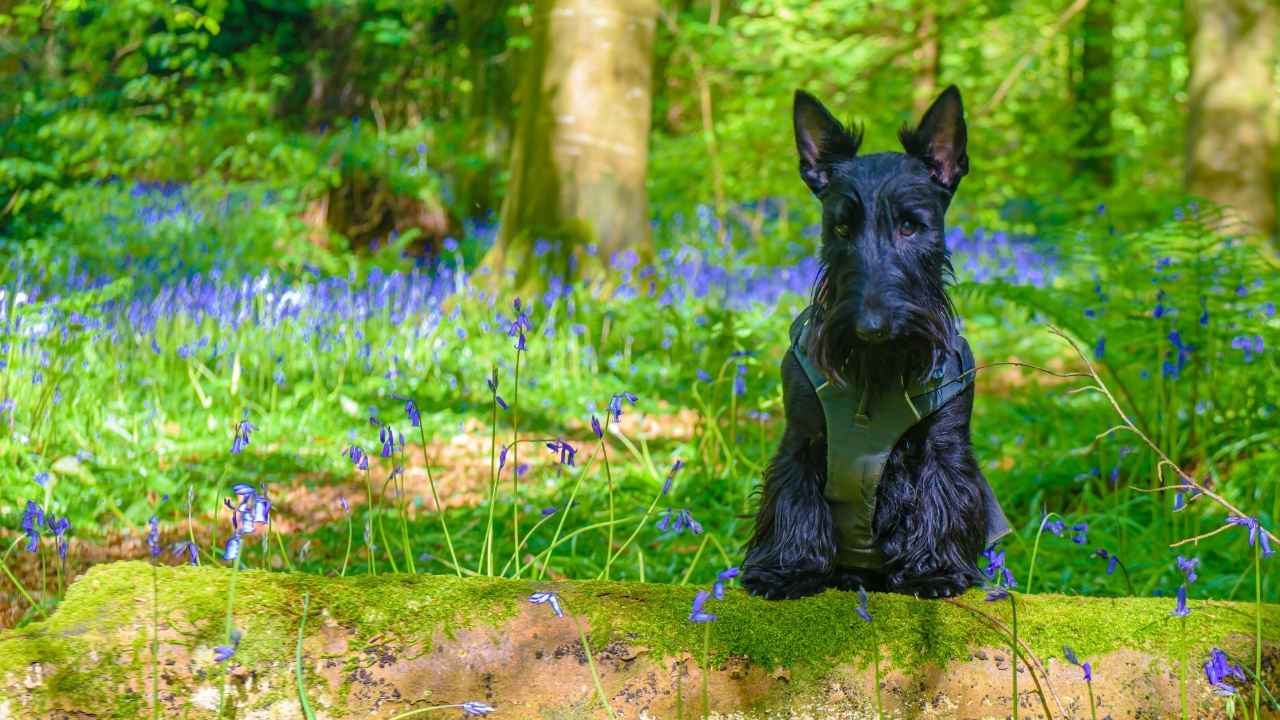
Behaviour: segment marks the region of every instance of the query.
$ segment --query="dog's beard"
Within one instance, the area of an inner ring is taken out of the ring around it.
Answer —
[[[806,351],[813,364],[833,383],[844,387],[862,385],[874,392],[880,389],[927,378],[955,345],[956,332],[954,311],[943,290],[943,281],[918,283],[919,296],[933,299],[925,306],[904,298],[895,298],[899,327],[891,339],[870,345],[858,339],[856,331],[857,301],[841,289],[850,285],[824,264],[815,286],[812,301],[815,313]]]

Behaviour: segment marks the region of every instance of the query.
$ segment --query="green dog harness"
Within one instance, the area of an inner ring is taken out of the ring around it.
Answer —
[[[813,309],[809,307],[791,324],[791,350],[811,383],[824,409],[827,437],[827,476],[824,495],[830,506],[837,537],[837,566],[879,570],[884,560],[874,542],[873,520],[877,501],[877,491],[887,461],[897,441],[909,429],[965,390],[973,381],[974,358],[966,340],[958,336],[958,348],[939,363],[927,381],[906,384],[900,379],[872,394],[867,387],[842,387],[828,381],[812,364],[802,348],[807,347]],[[1010,531],[1009,523],[985,478],[980,485],[988,511],[987,541],[991,543]]]

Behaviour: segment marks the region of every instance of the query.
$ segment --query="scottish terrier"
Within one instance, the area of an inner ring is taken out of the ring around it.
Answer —
[[[742,568],[742,583],[751,593],[770,598],[795,598],[828,588],[886,590],[926,597],[958,595],[981,578],[976,562],[984,547],[1008,531],[1008,524],[975,459],[970,442],[974,362],[945,289],[953,274],[944,238],[944,216],[962,178],[968,173],[967,136],[960,93],[953,85],[939,95],[915,129],[905,125],[898,134],[904,151],[857,155],[862,134],[845,127],[813,96],[797,90],[792,113],[801,176],[822,205],[821,270],[813,288],[811,305],[794,321],[781,369],[786,423],[783,438],[765,473],[761,502]]]

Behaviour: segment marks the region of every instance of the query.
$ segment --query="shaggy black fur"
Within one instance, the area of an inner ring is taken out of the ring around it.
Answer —
[[[941,94],[915,129],[905,127],[898,133],[906,153],[881,153],[857,157],[862,134],[843,127],[812,95],[796,92],[793,117],[802,178],[823,204],[821,271],[813,292],[815,323],[805,354],[831,382],[882,387],[887,379],[924,377],[957,341],[954,310],[944,290],[953,273],[944,241],[944,215],[961,178],[967,173],[966,131],[960,94],[953,85]],[[981,475],[969,442],[973,386],[907,431],[894,447],[879,487],[873,526],[886,565],[878,571],[834,566],[836,543],[830,509],[823,494],[826,477],[826,429],[822,405],[792,351],[787,351],[782,364],[786,426],[781,444],[765,473],[761,504],[743,566],[742,583],[750,592],[770,598],[800,597],[829,587],[883,589],[929,597],[951,596],[962,592],[980,578],[976,562],[984,546],[987,522]]]

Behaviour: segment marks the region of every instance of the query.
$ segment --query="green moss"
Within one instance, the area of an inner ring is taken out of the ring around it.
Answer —
[[[235,624],[245,632],[238,654],[243,663],[290,662],[303,593],[311,595],[309,632],[319,632],[321,615],[349,630],[354,647],[372,638],[429,650],[438,634],[448,637],[461,628],[499,625],[515,614],[533,590],[555,589],[568,612],[588,621],[595,649],[617,639],[644,646],[660,657],[682,653],[701,658],[703,629],[686,620],[696,588],[665,585],[607,582],[540,583],[499,579],[424,575],[339,578],[242,570],[237,585]],[[798,688],[836,663],[866,664],[876,641],[887,647],[897,668],[919,668],[967,658],[972,646],[1006,643],[974,611],[1008,622],[1009,602],[986,603],[976,590],[957,602],[923,601],[896,595],[872,595],[873,628],[856,617],[854,595],[832,591],[798,601],[768,602],[736,591],[708,606],[720,618],[710,626],[712,662],[738,656],[765,668],[786,667]],[[91,699],[97,705],[147,665],[151,565],[133,562],[98,566],[72,586],[63,605],[49,620],[0,636],[0,679],[9,673],[21,678],[36,660],[51,668],[42,696]],[[1060,654],[1064,644],[1089,657],[1124,647],[1175,658],[1181,630],[1169,615],[1172,600],[1147,598],[1112,599],[1039,595],[1019,597],[1020,636],[1041,657]],[[229,571],[209,568],[160,568],[160,616],[192,646],[218,644],[222,638]],[[1202,655],[1210,645],[1249,645],[1254,622],[1252,605],[1200,601],[1186,623],[1191,652]],[[88,669],[77,659],[121,633],[131,633],[122,644],[133,647],[131,662],[106,662]],[[1280,627],[1280,606],[1266,606],[1263,627]],[[116,697],[116,705],[138,701]]]

